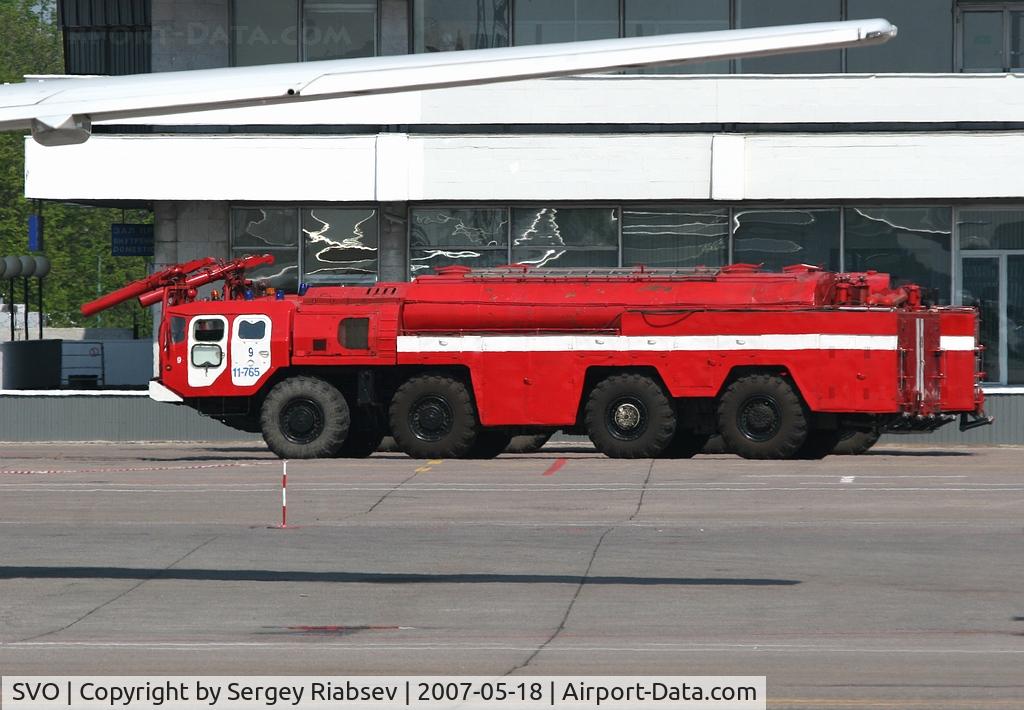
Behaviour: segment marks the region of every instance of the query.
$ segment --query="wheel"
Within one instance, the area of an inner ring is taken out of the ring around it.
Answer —
[[[804,443],[793,457],[798,459],[817,460],[821,459],[833,452],[836,446],[840,442],[843,431],[838,430],[811,430]]]
[[[711,436],[708,435],[696,434],[689,430],[683,429],[677,429],[675,435],[670,443],[662,453],[661,458],[681,459],[690,458],[701,452]]]
[[[513,437],[507,433],[500,430],[481,430],[478,434],[475,442],[470,449],[464,458],[479,459],[490,459],[496,457],[505,451]]]
[[[365,458],[377,451],[385,437],[386,431],[373,417],[367,419],[360,416],[350,427],[349,433],[337,454],[338,457],[347,458]]]
[[[553,433],[533,435],[522,435],[512,437],[510,444],[505,448],[505,453],[524,454],[537,452],[553,437]]]
[[[466,456],[475,442],[479,428],[474,404],[467,388],[461,381],[447,375],[422,375],[411,378],[398,388],[392,400],[389,412],[390,427],[399,449],[414,458],[458,458]]]
[[[303,376],[297,376],[281,381],[272,388],[263,403],[260,420],[263,437],[271,451],[282,458],[303,459],[334,456],[342,446],[348,433],[350,417],[348,407],[344,397],[334,386],[319,378]]]
[[[721,396],[718,408],[718,425],[727,450],[749,459],[782,459],[794,456],[807,439],[808,427],[804,405],[791,385],[781,377],[773,375],[748,375],[735,380]]]
[[[841,432],[841,436],[836,446],[832,449],[831,453],[837,455],[857,455],[865,453],[877,443],[881,435],[880,431],[877,427],[869,431],[845,430]]]
[[[673,439],[676,429],[676,416],[672,403],[659,385],[649,377],[637,374],[623,374],[608,377],[592,389],[586,405],[584,419],[587,433],[597,449],[609,457],[618,458],[651,458],[660,456]]]

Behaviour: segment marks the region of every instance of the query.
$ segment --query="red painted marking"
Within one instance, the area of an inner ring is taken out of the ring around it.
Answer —
[[[567,459],[561,458],[555,461],[543,474],[543,476],[552,476],[559,470],[567,463]]]

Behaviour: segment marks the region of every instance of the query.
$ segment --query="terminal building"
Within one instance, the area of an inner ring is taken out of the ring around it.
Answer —
[[[425,52],[876,17],[898,24],[900,36],[884,46],[720,62],[630,73],[532,81],[105,123],[82,145],[46,149],[26,140],[28,198],[153,209],[157,267],[203,257],[272,252],[277,262],[258,276],[277,287],[404,280],[445,265],[489,266],[523,262],[540,268],[687,267],[759,262],[768,270],[802,262],[839,270],[878,270],[927,287],[939,304],[978,304],[982,309],[987,398],[1000,416],[1000,441],[1024,441],[1024,73],[1024,3],[952,0],[229,0],[62,0],[60,11],[69,74],[122,74]],[[970,433],[980,441],[996,428]]]

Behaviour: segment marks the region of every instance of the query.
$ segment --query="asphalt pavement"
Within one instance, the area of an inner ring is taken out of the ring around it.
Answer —
[[[0,672],[7,674],[330,674],[574,674],[767,675],[770,708],[1021,708],[1024,697],[1024,448],[945,449],[884,446],[866,456],[762,463],[719,454],[684,460],[611,461],[582,446],[553,443],[537,454],[506,456],[490,461],[414,461],[400,454],[378,454],[366,460],[295,461],[289,464],[288,527],[281,530],[281,465],[260,444],[0,444]]]

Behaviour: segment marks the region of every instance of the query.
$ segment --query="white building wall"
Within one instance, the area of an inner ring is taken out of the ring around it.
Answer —
[[[352,202],[442,200],[679,200],[980,199],[1024,196],[1024,132],[994,133],[888,133],[720,135],[704,134],[563,134],[476,136],[423,136],[419,135],[210,137],[190,136],[117,137],[100,135],[79,146],[44,148],[27,139],[27,197],[41,199]]]

